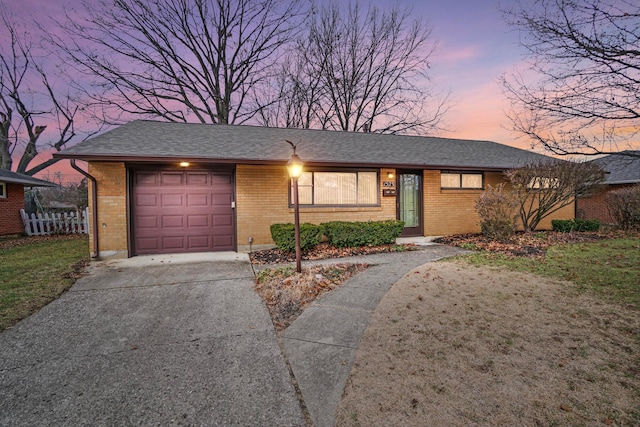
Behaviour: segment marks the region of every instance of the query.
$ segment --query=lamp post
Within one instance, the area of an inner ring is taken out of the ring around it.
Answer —
[[[295,247],[296,249],[296,272],[301,273],[301,254],[300,233],[299,210],[298,180],[302,173],[303,167],[303,163],[295,151],[296,147],[292,142],[287,140],[287,142],[292,146],[293,150],[291,157],[287,164],[287,167],[289,175],[292,180],[293,188],[294,218]]]

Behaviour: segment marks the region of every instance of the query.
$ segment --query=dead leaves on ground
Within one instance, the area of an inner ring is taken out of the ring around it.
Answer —
[[[340,248],[332,246],[327,243],[321,243],[313,248],[302,253],[302,260],[316,260],[332,258],[341,258],[345,257],[366,255],[378,253],[398,252],[415,250],[415,245],[401,245],[393,244],[374,246],[354,247]],[[287,252],[274,248],[250,253],[251,262],[258,265],[262,264],[295,262],[295,252]]]
[[[522,257],[543,257],[548,247],[553,245],[575,243],[591,242],[616,237],[615,233],[583,232],[566,232],[568,233],[546,231],[543,232],[519,233],[513,236],[511,240],[506,242],[500,242],[492,240],[480,234],[468,234],[448,236],[442,237],[434,240],[434,242],[461,247],[466,249],[477,250],[499,253],[509,256]]]
[[[277,269],[266,269],[259,272],[256,281],[256,290],[265,302],[270,313],[275,329],[279,332],[285,329],[301,314],[305,307],[322,295],[336,288],[349,278],[367,268],[367,264],[336,264],[327,266],[315,266],[304,268],[301,273],[296,273],[292,267],[285,267]]]

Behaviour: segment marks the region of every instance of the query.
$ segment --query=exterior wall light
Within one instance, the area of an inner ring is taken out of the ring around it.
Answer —
[[[294,216],[294,229],[295,237],[296,259],[296,272],[301,273],[301,255],[300,232],[299,209],[298,180],[302,174],[304,164],[295,151],[297,147],[291,141],[285,140],[293,147],[293,152],[290,159],[287,164],[287,167],[289,175],[292,180],[293,188]]]
[[[190,165],[190,163],[185,161],[179,163],[180,167],[189,167]]]
[[[393,179],[394,177],[394,173],[391,171],[390,170],[387,174],[387,178],[389,179]]]

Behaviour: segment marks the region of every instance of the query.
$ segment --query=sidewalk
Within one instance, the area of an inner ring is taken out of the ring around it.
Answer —
[[[417,251],[378,254],[318,261],[305,261],[302,266],[349,262],[361,262],[372,264],[368,269],[350,279],[337,289],[325,295],[313,303],[282,335],[285,352],[312,420],[315,427],[330,427],[334,425],[334,418],[362,336],[368,325],[370,316],[391,286],[408,272],[425,263],[466,252],[460,249],[439,245],[422,246]]]

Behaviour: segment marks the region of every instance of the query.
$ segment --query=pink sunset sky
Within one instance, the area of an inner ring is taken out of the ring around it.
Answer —
[[[509,124],[504,112],[508,108],[497,78],[517,68],[523,61],[522,49],[517,45],[517,34],[511,32],[503,21],[498,0],[449,0],[445,1],[425,0],[404,1],[400,0],[399,4],[411,7],[415,18],[420,17],[433,27],[433,35],[438,42],[438,50],[430,61],[431,84],[437,91],[449,93],[453,105],[445,118],[445,127],[450,130],[438,136],[456,138],[488,140],[529,149],[529,143],[508,130]],[[62,16],[63,7],[81,9],[77,0],[21,0],[19,8],[13,1],[9,3],[15,14],[29,20],[34,16],[56,18]],[[372,0],[371,4],[382,7],[393,4],[392,0]],[[48,168],[49,173],[62,169],[65,174],[73,174],[61,164]],[[38,20],[47,27],[43,19]]]

